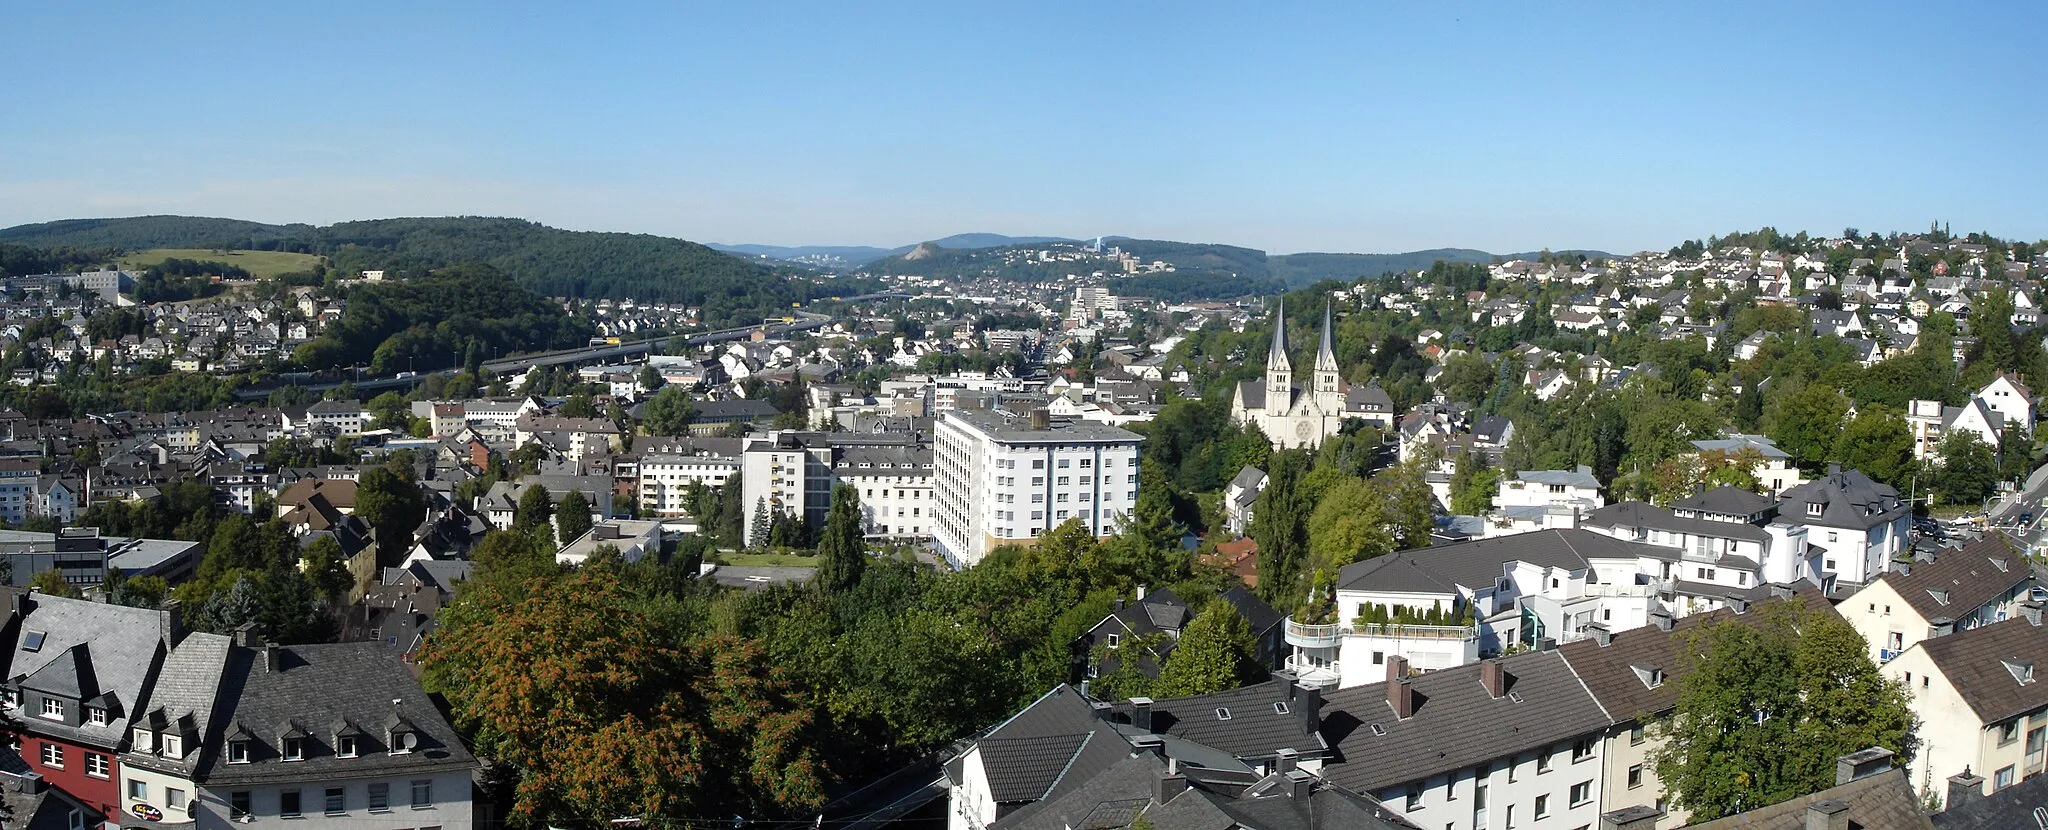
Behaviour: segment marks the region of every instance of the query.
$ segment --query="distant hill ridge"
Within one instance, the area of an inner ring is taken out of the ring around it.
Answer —
[[[0,242],[39,247],[70,247],[133,251],[161,248],[281,250],[326,255],[331,267],[347,275],[364,268],[416,272],[462,263],[488,263],[544,296],[661,300],[704,305],[707,320],[787,308],[818,293],[844,293],[844,286],[828,292],[790,271],[752,262],[685,240],[644,234],[568,231],[521,219],[477,216],[360,220],[326,225],[272,224],[225,218],[175,216],[64,220],[0,229]]]

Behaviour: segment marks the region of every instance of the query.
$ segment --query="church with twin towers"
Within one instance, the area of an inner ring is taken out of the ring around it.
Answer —
[[[1345,380],[1334,353],[1331,310],[1326,306],[1319,345],[1309,385],[1297,385],[1287,347],[1284,300],[1275,313],[1272,338],[1263,379],[1239,382],[1233,394],[1231,416],[1236,425],[1256,424],[1278,449],[1317,447],[1324,438],[1338,433],[1346,419],[1359,419],[1383,430],[1392,428],[1394,416],[1391,398],[1378,385],[1354,386]]]

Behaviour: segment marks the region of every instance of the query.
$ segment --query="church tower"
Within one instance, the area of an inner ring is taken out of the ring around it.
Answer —
[[[1284,303],[1282,299],[1276,314],[1272,342],[1266,362],[1266,395],[1265,410],[1270,414],[1284,414],[1292,407],[1292,388],[1291,363],[1287,354],[1287,342],[1285,334]]]
[[[1315,366],[1314,392],[1319,403],[1323,405],[1326,414],[1341,411],[1342,405],[1340,371],[1334,355],[1333,342],[1332,315],[1330,308],[1327,304]]]

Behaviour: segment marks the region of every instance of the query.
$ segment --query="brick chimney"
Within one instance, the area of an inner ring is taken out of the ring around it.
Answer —
[[[186,631],[181,611],[181,604],[174,598],[164,600],[161,611],[160,624],[161,628],[160,633],[167,649],[176,648],[184,639]]]
[[[1480,680],[1490,698],[1497,699],[1502,697],[1506,692],[1506,683],[1507,677],[1501,661],[1497,658],[1485,660],[1480,663]]]
[[[1162,805],[1168,803],[1174,798],[1189,788],[1188,780],[1184,775],[1176,774],[1166,774],[1157,779],[1152,803]]]
[[[1408,662],[1405,657],[1397,655],[1390,655],[1385,660],[1388,681],[1408,677]]]
[[[1413,715],[1416,707],[1416,695],[1411,682],[1407,677],[1387,682],[1387,698],[1398,719],[1405,719]]]

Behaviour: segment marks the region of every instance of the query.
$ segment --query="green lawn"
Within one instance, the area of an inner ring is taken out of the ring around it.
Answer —
[[[141,269],[171,258],[221,262],[242,268],[259,278],[267,278],[290,272],[311,271],[323,258],[308,254],[272,251],[185,249],[153,249],[129,254],[121,258],[121,265],[126,268]]]
[[[716,557],[725,564],[736,566],[763,567],[817,567],[818,557],[813,555],[778,554],[773,553],[721,553]]]

